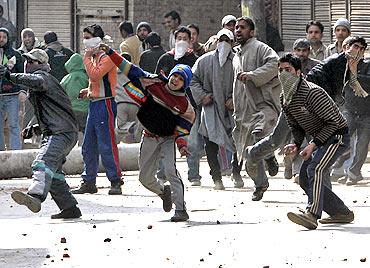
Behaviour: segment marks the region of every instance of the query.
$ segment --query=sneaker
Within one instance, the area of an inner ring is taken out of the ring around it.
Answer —
[[[163,194],[159,196],[163,201],[163,210],[166,212],[170,212],[172,208],[172,197],[170,185],[165,185],[163,190]]]
[[[351,223],[354,219],[354,215],[353,211],[350,211],[346,214],[338,214],[321,219],[318,221],[322,224],[333,224],[338,223],[342,224]]]
[[[80,210],[77,206],[73,206],[73,207],[66,209],[62,210],[60,213],[52,215],[51,218],[52,219],[67,219],[80,218],[82,215]]]
[[[286,215],[288,216],[289,220],[310,230],[312,230],[316,229],[318,225],[316,216],[310,212],[296,213],[290,212]]]
[[[223,184],[222,180],[216,180],[214,181],[215,187],[214,185],[214,190],[225,190],[225,188]]]
[[[197,179],[198,180],[195,180],[191,181],[191,186],[201,186],[201,181]]]
[[[80,187],[71,191],[71,193],[76,194],[83,194],[88,193],[92,194],[97,193],[98,190],[95,184],[96,183],[90,183],[83,181]]]
[[[330,174],[330,178],[332,182],[338,181],[338,179],[339,179],[346,176],[346,175],[343,170],[343,168],[333,168]]]
[[[235,173],[234,175],[233,173],[231,178],[234,182],[234,188],[242,188],[244,187],[244,183],[242,177],[239,173]]]
[[[344,177],[342,177],[337,180],[338,183],[341,184],[346,184],[348,177],[346,176]]]
[[[278,174],[279,166],[279,165],[275,156],[273,156],[265,160],[265,164],[266,162],[268,172],[270,176],[276,176]]]
[[[20,205],[24,205],[30,210],[35,213],[39,212],[41,209],[41,200],[29,194],[18,191],[13,191],[15,192],[12,192],[11,196],[14,201]]]
[[[119,182],[113,182],[112,184],[111,182],[111,186],[109,192],[108,190],[108,195],[122,195],[121,183]]]
[[[256,187],[255,191],[253,193],[252,197],[252,201],[260,201],[263,197],[264,192],[268,189],[269,185],[267,182],[267,185],[262,187]]]
[[[173,217],[170,218],[171,222],[178,222],[187,221],[189,218],[189,216],[186,210],[175,210],[175,213]]]
[[[350,171],[348,171],[348,180],[346,181],[346,185],[349,186],[357,184],[359,181],[363,180],[363,178],[361,174],[358,176],[357,176]]]

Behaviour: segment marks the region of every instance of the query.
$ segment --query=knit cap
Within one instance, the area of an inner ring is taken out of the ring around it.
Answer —
[[[177,64],[170,72],[170,73],[168,77],[169,78],[176,73],[181,75],[183,77],[184,81],[184,89],[188,88],[192,79],[193,76],[191,68],[187,65],[183,64]]]

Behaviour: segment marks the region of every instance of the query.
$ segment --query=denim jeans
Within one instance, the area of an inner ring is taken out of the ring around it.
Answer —
[[[12,150],[20,150],[21,148],[20,126],[19,125],[19,104],[18,95],[8,95],[6,96],[0,95],[0,151],[5,151],[4,130],[4,121],[7,114],[7,120],[9,128],[10,148]]]

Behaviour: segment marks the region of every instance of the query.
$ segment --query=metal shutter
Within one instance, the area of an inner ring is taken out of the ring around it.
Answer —
[[[106,35],[111,36],[114,42],[112,46],[117,49],[122,40],[118,27],[119,23],[124,20],[125,12],[125,1],[121,0],[77,0],[77,8],[76,10],[77,20],[79,27],[77,28],[79,31],[76,36],[77,36],[78,48],[80,51],[83,50],[82,37],[82,30],[87,26],[95,23],[100,25],[103,29]]]
[[[52,31],[56,32],[58,36],[58,40],[66,47],[70,47],[70,4],[70,0],[28,0],[27,13],[28,13],[27,22],[28,20],[27,27],[32,28],[35,33],[36,37],[41,41],[43,41],[43,36],[46,31]]]
[[[363,0],[351,0],[350,10],[350,14],[351,28],[352,35],[359,35],[365,37],[368,42],[370,41],[370,4],[365,4]]]
[[[330,2],[331,28],[331,41],[335,40],[335,36],[332,29],[336,21],[340,18],[347,18],[346,5],[347,7],[346,0],[331,0]]]
[[[311,0],[281,0],[281,17],[282,37],[286,52],[287,51],[291,51],[293,43],[296,39],[306,37],[305,28],[308,21],[311,20]]]
[[[325,0],[315,0],[314,3],[314,15],[313,13],[314,20],[319,21],[323,24],[324,28],[324,33],[322,42],[326,45],[330,44],[331,42],[331,33],[330,14],[330,10],[329,5],[330,7],[329,1]]]

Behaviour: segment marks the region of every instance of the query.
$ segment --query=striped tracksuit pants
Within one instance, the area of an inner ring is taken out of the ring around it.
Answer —
[[[83,180],[91,183],[95,183],[99,165],[99,154],[101,158],[102,163],[106,170],[106,174],[109,180],[114,183],[120,182],[121,173],[118,150],[115,138],[115,122],[117,111],[117,104],[113,98],[109,98],[90,102],[88,115],[84,134],[84,138],[82,148],[82,152],[84,163],[84,171],[82,175]]]
[[[323,211],[325,211],[328,215],[332,216],[336,214],[347,214],[349,210],[342,200],[333,192],[330,179],[330,171],[329,169],[339,156],[348,149],[349,143],[349,134],[342,135],[334,135],[330,137],[326,143],[316,149],[311,158],[303,162],[300,171],[300,187],[304,190],[308,197],[308,203],[307,210],[314,214],[320,219]]]

